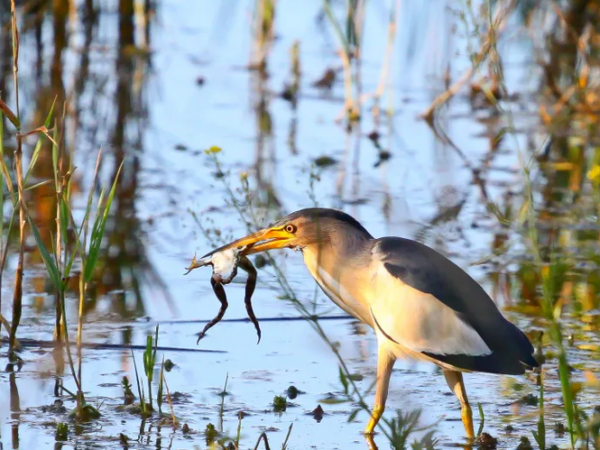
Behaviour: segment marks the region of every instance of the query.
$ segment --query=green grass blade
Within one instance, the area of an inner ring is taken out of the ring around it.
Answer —
[[[140,382],[136,361],[133,350],[131,347],[131,354],[133,362],[136,379],[137,386],[141,409],[143,413],[146,413],[146,406],[144,397],[143,393],[143,389]]]
[[[543,367],[540,372],[540,380],[539,403],[539,415],[537,427],[537,432],[533,432],[534,437],[540,448],[540,450],[545,450],[546,446],[546,435],[544,413],[544,390]]]
[[[161,366],[157,396],[156,400],[158,405],[159,413],[160,414],[162,414],[163,393],[164,377],[164,363],[165,365],[164,354],[163,356]]]
[[[122,162],[118,170],[106,203],[101,219],[97,215],[92,232],[88,257],[84,270],[84,279],[88,282],[90,281],[99,253],[109,212],[115,194],[117,183],[123,166]]]
[[[24,185],[26,185],[38,159],[41,150],[44,137],[43,133],[40,133],[34,150],[24,179]],[[49,112],[45,120],[44,125],[47,129],[50,128],[52,118],[56,102],[56,96]]]
[[[81,228],[83,231],[83,243],[84,249],[87,244],[87,233],[89,221],[90,214],[93,202],[94,191],[96,186],[98,177],[98,173],[100,169],[100,165],[102,157],[102,148],[100,148],[97,155],[95,167],[90,188],[86,205],[86,211],[83,220],[81,224]],[[100,197],[102,198],[103,194],[103,190]],[[102,203],[99,199],[99,205]],[[82,257],[84,254],[82,252]]]
[[[64,197],[61,195],[60,202],[60,210],[61,234],[62,234],[61,238],[65,249],[67,248],[68,236],[69,213],[67,204]]]
[[[147,344],[143,356],[144,369],[147,377],[150,379],[152,375],[152,370],[151,358],[153,346],[153,339],[151,335],[147,335]]]
[[[341,367],[339,367],[339,377],[340,381],[343,386],[344,390],[344,393],[347,395],[349,391],[349,387],[347,378],[343,371]]]
[[[331,8],[331,3],[330,5],[331,0],[323,0],[323,8],[334,29],[335,33],[337,36],[339,41],[343,48],[344,52],[348,55],[350,54],[350,50],[349,43],[346,38],[346,37]]]
[[[147,344],[146,349],[144,353],[144,369],[146,374],[148,387],[148,392],[150,409],[152,410],[153,406],[152,391],[153,370],[154,362],[152,359],[153,345],[153,339],[152,335],[147,335]]]
[[[58,291],[61,291],[63,286],[55,260],[49,252],[44,243],[35,224],[28,215],[28,221],[35,239],[38,249],[46,266],[49,275],[54,285]]]
[[[478,409],[480,420],[480,424],[478,429],[477,436],[479,437],[483,431],[485,422],[485,417],[483,409],[480,402],[479,404],[478,402]]]
[[[568,425],[572,448],[575,448],[575,440],[576,442],[574,426],[573,401],[572,389],[570,381],[570,376],[568,366],[564,352],[559,353],[559,375],[563,397],[564,407]]]
[[[64,270],[64,279],[70,276],[71,269],[78,252],[81,252],[82,260],[85,261],[85,252],[82,244],[81,243],[81,234],[84,227],[80,227],[79,231],[77,231],[77,225],[76,225],[70,209],[67,204],[67,209],[69,217],[69,221],[72,227],[75,231],[76,239],[74,248],[70,255]]]

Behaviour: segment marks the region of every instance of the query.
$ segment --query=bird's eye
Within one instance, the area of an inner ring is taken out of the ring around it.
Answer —
[[[287,224],[284,229],[287,233],[295,233],[296,229],[297,229],[295,225],[291,224]]]

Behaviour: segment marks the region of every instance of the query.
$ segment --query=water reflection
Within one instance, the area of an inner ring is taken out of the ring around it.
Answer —
[[[20,399],[19,392],[16,381],[16,372],[11,372],[9,376],[10,394],[10,407],[12,424],[11,425],[11,429],[12,449],[19,449],[19,429],[21,413]]]

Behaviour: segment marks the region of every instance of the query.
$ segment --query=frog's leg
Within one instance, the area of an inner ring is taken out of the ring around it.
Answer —
[[[207,331],[212,327],[221,321],[228,307],[228,304],[226,294],[224,288],[222,284],[216,281],[211,276],[211,283],[214,292],[221,303],[220,309],[216,317],[211,320],[198,335],[197,343],[202,339]]]
[[[257,280],[257,272],[251,261],[245,256],[241,256],[239,262],[239,266],[249,274],[245,288],[245,304],[248,316],[254,325],[258,335],[258,340],[257,345],[260,341],[261,337],[261,330],[257,319],[254,313],[251,301],[251,299],[255,289]]]

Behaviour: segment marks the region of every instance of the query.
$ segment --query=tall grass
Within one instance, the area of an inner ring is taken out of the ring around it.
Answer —
[[[19,240],[18,259],[13,297],[13,312],[10,327],[10,347],[9,352],[11,360],[16,359],[16,337],[22,311],[22,288],[26,231],[28,226],[44,263],[56,296],[56,334],[57,346],[62,349],[64,342],[72,377],[76,385],[77,418],[88,419],[99,415],[96,409],[86,403],[83,392],[81,363],[82,359],[83,306],[87,284],[91,279],[102,245],[105,226],[114,195],[120,167],[106,201],[103,189],[97,203],[95,217],[88,246],[88,224],[91,214],[101,155],[99,151],[83,220],[78,227],[71,211],[71,186],[74,155],[69,155],[63,143],[62,132],[64,126],[54,117],[55,101],[51,107],[43,125],[23,133],[21,129],[18,80],[19,50],[19,37],[15,1],[11,0],[11,16],[15,112],[0,98],[0,108],[14,128],[15,149],[14,172],[6,166],[2,147],[1,158],[3,184],[0,193],[4,200],[4,185],[8,189],[12,203],[12,213],[8,227],[8,235],[18,210]],[[29,213],[25,191],[53,181],[56,205],[54,227],[51,231],[51,248],[49,249],[43,239],[33,217]],[[68,282],[77,256],[80,261],[79,284],[79,300],[77,334],[78,369],[76,370],[72,353],[66,304]],[[33,186],[27,184],[42,151],[44,138],[51,143],[51,157],[53,168],[53,180],[45,180]],[[24,175],[23,150],[23,139],[34,134],[40,135]],[[2,261],[0,267],[0,280],[5,264],[9,241],[7,237],[2,249]],[[0,126],[0,142],[4,142],[4,129]],[[74,244],[69,241],[69,229],[74,237]],[[16,181],[17,193],[13,188]]]

